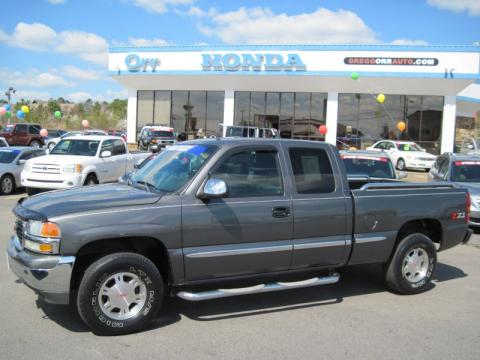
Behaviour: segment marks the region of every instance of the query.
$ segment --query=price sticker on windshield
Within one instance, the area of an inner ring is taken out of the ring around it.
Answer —
[[[455,165],[457,166],[468,165],[480,165],[480,161],[455,161]]]

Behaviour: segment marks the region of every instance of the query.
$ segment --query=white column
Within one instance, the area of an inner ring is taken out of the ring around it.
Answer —
[[[444,102],[442,124],[441,147],[441,153],[454,151],[455,130],[456,116],[456,96],[454,95],[444,96]]]
[[[338,110],[338,92],[328,92],[327,104],[326,119],[327,134],[326,135],[325,141],[335,146],[336,144],[337,132]]]
[[[137,90],[128,89],[128,96],[127,119],[127,142],[135,144],[136,142],[136,137],[137,103]]]
[[[223,135],[221,136],[225,137],[226,133],[226,129],[225,126],[232,125],[234,124],[234,93],[236,93],[232,90],[225,90],[224,109],[224,115],[223,124],[225,125],[223,128]]]

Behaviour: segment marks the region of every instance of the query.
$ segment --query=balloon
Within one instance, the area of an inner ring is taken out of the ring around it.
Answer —
[[[25,113],[21,110],[18,110],[16,113],[17,117],[21,119],[23,119],[25,117]]]
[[[3,115],[8,111],[4,108],[6,107],[0,107],[0,115]]]
[[[58,110],[54,112],[55,119],[56,117],[57,119],[62,117],[62,115],[61,111]]]
[[[352,72],[351,74],[351,78],[354,80],[358,80],[359,78],[359,74],[356,72]]]
[[[89,121],[87,120],[82,120],[82,125],[84,128],[88,128],[89,126]]]
[[[11,118],[12,116],[11,112],[9,111],[7,111],[5,115],[6,115],[7,118]]]
[[[40,131],[40,135],[43,137],[47,137],[48,135],[48,130],[44,128],[43,127]]]
[[[321,135],[326,135],[327,131],[327,129],[326,125],[320,125],[319,127],[319,131]]]
[[[28,106],[27,105],[23,105],[21,108],[22,111],[26,114],[30,112],[30,110]]]
[[[402,132],[406,129],[406,125],[405,122],[401,121],[400,120],[397,124],[397,126],[398,130]]]
[[[380,103],[382,104],[382,102],[383,104],[386,98],[384,94],[381,93],[377,95],[376,100]]]
[[[4,105],[5,110],[10,111],[11,108],[10,104],[5,104],[7,105]]]

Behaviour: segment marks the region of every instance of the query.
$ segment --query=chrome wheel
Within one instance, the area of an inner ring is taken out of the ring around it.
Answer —
[[[406,255],[403,261],[402,272],[403,277],[410,282],[413,283],[419,282],[425,278],[427,274],[429,265],[429,257],[427,253],[424,249],[420,248],[416,248],[409,251]]]
[[[10,194],[13,190],[13,181],[11,177],[7,176],[5,176],[2,181],[1,184],[1,189],[3,194]]]
[[[36,148],[40,148],[41,146],[41,144],[40,143],[36,141],[32,141],[30,144],[31,147]]]
[[[122,272],[109,276],[103,283],[99,292],[98,299],[99,305],[104,314],[113,319],[122,321],[133,317],[139,313],[145,304],[147,297],[147,292],[145,283],[135,274],[128,272]]]

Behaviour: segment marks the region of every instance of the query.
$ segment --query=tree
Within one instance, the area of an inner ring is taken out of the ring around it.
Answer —
[[[109,104],[108,108],[112,113],[114,118],[118,120],[122,120],[126,118],[127,112],[127,100],[115,99]]]
[[[57,100],[56,100],[52,98],[52,99],[49,100],[47,106],[50,114],[54,114],[56,110],[57,111],[61,111],[61,108]]]

